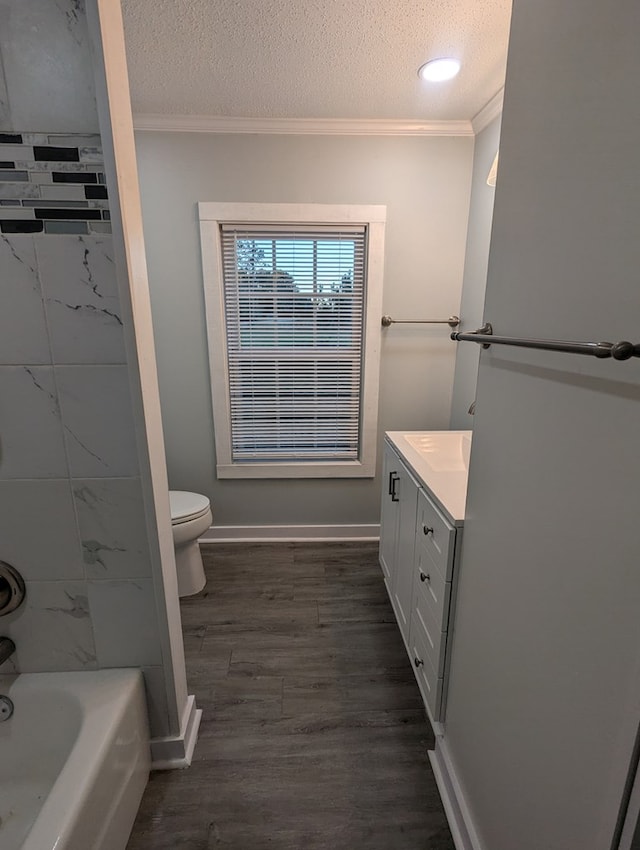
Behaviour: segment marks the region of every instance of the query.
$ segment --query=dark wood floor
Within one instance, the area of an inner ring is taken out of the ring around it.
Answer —
[[[188,770],[152,773],[127,850],[212,850],[455,850],[426,754],[434,739],[382,581],[375,544],[218,544],[203,548],[208,584],[203,594],[182,601],[188,683],[204,713],[193,764]]]

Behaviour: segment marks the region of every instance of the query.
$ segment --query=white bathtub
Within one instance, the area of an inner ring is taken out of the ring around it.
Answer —
[[[10,697],[15,707],[13,717],[0,724],[0,849],[5,850],[124,850],[149,774],[149,736],[142,674],[136,670],[105,670],[93,672],[25,674],[0,677],[0,693]]]

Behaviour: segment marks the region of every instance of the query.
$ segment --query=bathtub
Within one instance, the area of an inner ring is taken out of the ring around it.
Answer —
[[[104,670],[92,672],[44,673],[0,676],[0,693],[10,697],[15,707],[13,716],[0,724],[0,849],[5,850],[124,850],[149,774],[149,735],[142,675],[139,670]]]

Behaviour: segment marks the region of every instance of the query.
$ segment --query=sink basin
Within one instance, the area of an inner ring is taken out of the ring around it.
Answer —
[[[469,462],[472,439],[472,430],[429,431],[386,432],[386,441],[428,492],[438,506],[441,507],[448,519],[456,525],[464,523]]]
[[[445,472],[464,471],[468,469],[471,444],[471,433],[457,432],[448,432],[444,431],[421,434],[404,434],[407,443],[415,449],[429,466],[436,472]]]
[[[436,504],[441,507],[448,519],[456,525],[462,525],[465,517],[465,510],[469,460],[472,440],[472,430],[444,430],[440,431],[426,431],[386,432],[386,439],[393,449],[434,499]]]

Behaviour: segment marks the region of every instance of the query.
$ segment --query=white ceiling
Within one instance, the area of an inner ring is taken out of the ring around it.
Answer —
[[[504,81],[511,0],[275,0],[122,0],[133,105],[135,114],[197,115],[251,118],[382,119],[432,121],[472,119],[501,88]],[[455,80],[442,84],[426,84],[417,78],[417,69],[423,62],[440,54],[460,57],[463,69]]]

